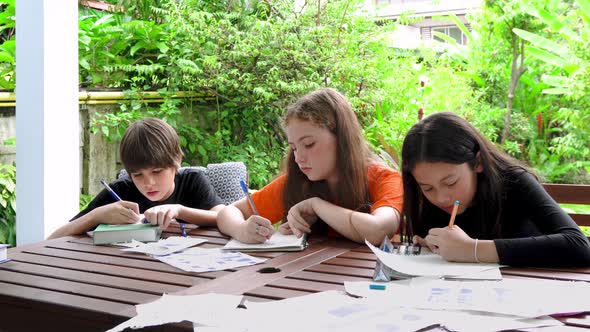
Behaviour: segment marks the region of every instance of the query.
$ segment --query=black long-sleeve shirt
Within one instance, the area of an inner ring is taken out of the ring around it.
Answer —
[[[590,266],[590,244],[587,237],[583,234],[575,222],[563,210],[544,189],[540,183],[529,172],[514,172],[505,178],[503,210],[500,218],[501,232],[500,238],[490,238],[483,233],[481,224],[476,221],[481,214],[479,210],[484,202],[477,202],[455,218],[455,223],[471,237],[481,239],[494,240],[500,263],[512,266],[572,266]],[[430,228],[442,228],[448,225],[449,214],[435,207],[423,221],[415,224],[416,234],[425,237]]]

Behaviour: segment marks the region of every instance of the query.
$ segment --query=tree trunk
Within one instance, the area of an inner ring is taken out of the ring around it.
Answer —
[[[510,129],[510,121],[511,113],[513,108],[513,104],[514,94],[519,80],[523,73],[527,70],[524,66],[524,48],[525,42],[522,38],[518,42],[516,34],[512,33],[512,45],[513,53],[511,74],[509,90],[508,95],[507,106],[507,110],[505,114],[504,121],[504,126],[500,142],[503,145],[509,135]],[[519,62],[520,57],[520,64]]]

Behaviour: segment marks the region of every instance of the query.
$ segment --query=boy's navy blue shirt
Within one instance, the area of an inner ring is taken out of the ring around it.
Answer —
[[[188,168],[183,168],[178,171],[175,177],[175,186],[174,191],[170,197],[164,201],[154,202],[145,197],[137,188],[128,174],[110,183],[109,186],[120,196],[122,200],[134,202],[138,204],[140,213],[143,213],[150,208],[160,205],[169,204],[180,204],[186,207],[205,210],[209,210],[215,206],[223,204],[222,200],[217,194],[205,174],[201,170]],[[117,202],[106,189],[103,189],[88,205],[85,209],[81,211],[74,217],[70,221],[77,219],[98,207]]]
[[[500,263],[513,266],[590,266],[590,244],[587,238],[571,218],[553,199],[530,173],[522,171],[515,171],[505,175],[503,212],[500,218],[501,236],[490,235],[491,231],[482,229],[483,225],[479,220],[482,206],[486,202],[476,202],[462,213],[456,217],[455,223],[472,238],[494,240]],[[449,225],[449,214],[438,208],[433,208],[422,218],[422,222],[414,223],[415,234],[423,237],[427,236],[429,228],[443,228]]]

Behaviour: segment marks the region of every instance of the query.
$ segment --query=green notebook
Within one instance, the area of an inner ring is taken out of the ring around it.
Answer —
[[[146,224],[113,225],[107,224],[100,224],[93,232],[94,245],[98,245],[125,242],[129,242],[133,240],[144,242],[152,242],[160,240],[161,231],[160,227],[156,225]]]

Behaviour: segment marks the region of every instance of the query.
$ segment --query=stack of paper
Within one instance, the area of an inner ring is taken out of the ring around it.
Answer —
[[[365,242],[381,262],[393,270],[392,277],[399,279],[405,279],[419,276],[460,278],[488,280],[502,279],[499,270],[500,265],[496,264],[472,263],[461,263],[449,262],[445,260],[440,256],[432,253],[425,248],[421,248],[423,252],[419,255],[403,255],[385,252],[377,248],[367,241]],[[493,270],[491,274],[483,272]]]

